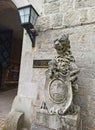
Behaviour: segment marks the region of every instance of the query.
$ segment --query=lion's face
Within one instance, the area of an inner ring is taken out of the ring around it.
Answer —
[[[67,41],[58,42],[60,41],[58,40],[57,39],[54,43],[54,47],[59,55],[61,55],[66,52],[67,48],[67,44],[66,46],[67,42]]]

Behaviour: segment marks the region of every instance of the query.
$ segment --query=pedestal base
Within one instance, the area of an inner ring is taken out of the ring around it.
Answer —
[[[34,124],[31,128],[31,130],[40,130],[38,129],[45,130],[82,130],[82,122],[80,120],[80,112],[75,114],[62,116],[56,115],[54,114],[52,115],[47,112],[43,113],[45,112],[38,111],[40,112],[37,112],[36,118],[36,122]]]

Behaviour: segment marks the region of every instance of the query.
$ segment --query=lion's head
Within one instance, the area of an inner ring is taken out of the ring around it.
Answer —
[[[55,40],[54,41],[54,47],[59,55],[64,55],[65,52],[69,49],[70,49],[70,42],[68,38],[68,35],[64,35],[66,34],[62,35]]]

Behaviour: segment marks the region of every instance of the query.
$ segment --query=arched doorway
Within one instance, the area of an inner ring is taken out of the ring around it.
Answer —
[[[13,88],[16,86],[18,86],[19,72],[20,68],[21,52],[22,48],[23,30],[20,24],[20,20],[16,6],[15,6],[11,0],[1,0],[0,3],[0,89],[4,90],[8,89]]]

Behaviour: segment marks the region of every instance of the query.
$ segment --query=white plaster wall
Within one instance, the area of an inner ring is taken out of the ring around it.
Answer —
[[[11,0],[16,6],[18,8],[29,4],[28,0]]]
[[[35,8],[39,15],[41,15],[41,14],[43,10],[43,0],[38,1],[40,0],[12,0],[12,1],[17,7],[17,8],[31,4],[33,4],[31,5]]]
[[[41,15],[43,11],[43,0],[29,0],[29,1],[33,6],[35,8],[39,15]]]

